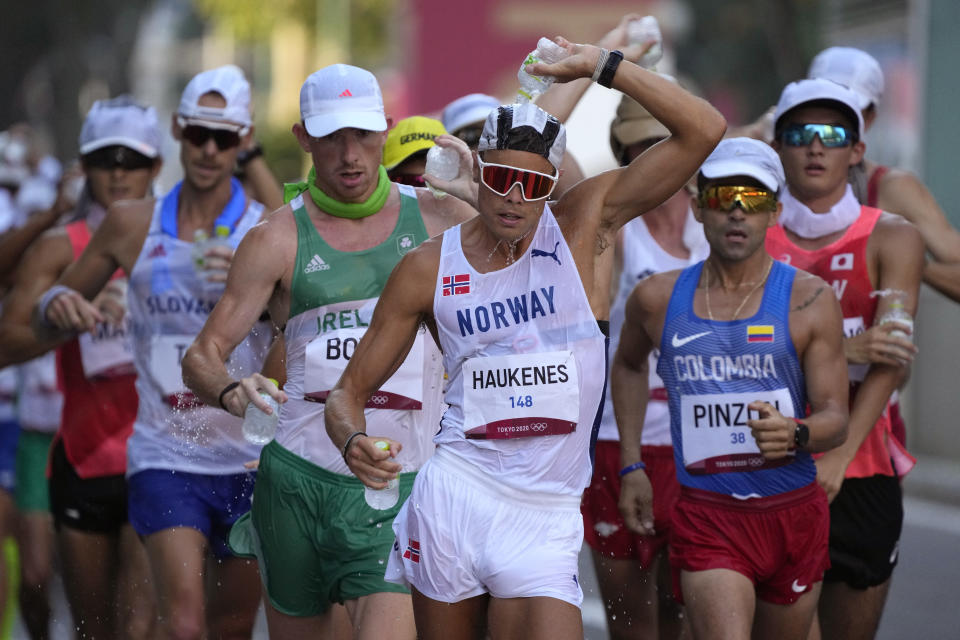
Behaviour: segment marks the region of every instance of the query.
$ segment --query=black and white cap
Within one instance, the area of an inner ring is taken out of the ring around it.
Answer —
[[[531,103],[518,103],[511,105],[501,105],[487,116],[477,150],[481,152],[488,150],[511,150],[524,151],[544,156],[558,171],[564,154],[566,134],[564,126],[553,116]]]

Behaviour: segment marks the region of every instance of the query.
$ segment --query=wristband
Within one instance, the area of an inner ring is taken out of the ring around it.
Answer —
[[[597,82],[605,66],[610,54],[609,50],[601,48],[597,63],[591,79],[592,82]]]
[[[622,477],[636,470],[640,469],[644,469],[647,467],[643,461],[639,461],[625,467],[619,471],[619,476]]]
[[[236,388],[240,385],[240,381],[233,381],[225,386],[223,390],[219,393],[218,402],[222,409],[229,412],[229,410],[225,407],[224,403],[224,399],[225,395]]]
[[[47,319],[46,313],[49,306],[55,298],[64,293],[76,293],[73,289],[64,285],[54,285],[42,295],[37,304],[37,311],[40,322],[45,326],[50,327],[54,326]]]
[[[617,49],[609,52],[602,70],[596,80],[597,84],[606,88],[610,88],[616,71],[623,58],[623,53]]]
[[[351,444],[356,437],[361,436],[366,436],[367,434],[361,431],[356,431],[349,436],[344,445],[342,449],[342,456],[345,462],[347,462],[347,453]]]

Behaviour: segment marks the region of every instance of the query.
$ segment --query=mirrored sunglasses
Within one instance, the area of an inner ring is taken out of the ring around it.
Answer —
[[[232,130],[222,129],[213,129],[197,125],[188,125],[182,128],[182,137],[196,147],[201,147],[205,145],[209,139],[213,138],[219,151],[223,151],[238,146],[241,138],[240,132]]]
[[[776,193],[766,190],[751,186],[739,186],[725,185],[710,187],[701,192],[698,197],[699,206],[703,208],[723,211],[727,212],[738,206],[746,213],[765,212],[774,212],[778,204]]]
[[[551,194],[556,185],[558,177],[530,170],[526,170],[511,166],[483,162],[483,160],[478,158],[478,163],[481,183],[496,194],[505,197],[515,185],[520,184],[522,198],[526,201],[534,201],[546,198]]]
[[[819,137],[824,147],[835,148],[847,146],[856,142],[857,137],[855,132],[844,126],[827,124],[790,124],[783,128],[781,135],[781,141],[788,146],[806,146],[813,142],[814,137]]]
[[[110,170],[119,169],[130,171],[153,168],[155,160],[128,147],[121,145],[112,145],[98,149],[82,156],[81,160],[84,167],[93,169]]]

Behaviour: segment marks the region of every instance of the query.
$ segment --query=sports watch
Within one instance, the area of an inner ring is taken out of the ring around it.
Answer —
[[[809,429],[807,425],[801,422],[797,422],[794,434],[794,443],[797,449],[804,449],[808,443],[809,439]]]

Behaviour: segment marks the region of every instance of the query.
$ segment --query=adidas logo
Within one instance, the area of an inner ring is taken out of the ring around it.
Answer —
[[[338,97],[342,98],[345,97],[352,97],[352,94],[349,89],[345,89]]]
[[[325,271],[330,269],[330,267],[320,256],[315,254],[308,265],[304,268],[304,273],[307,274],[313,273],[319,271]]]

